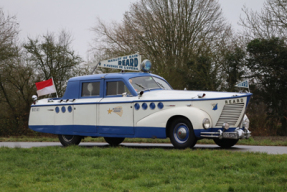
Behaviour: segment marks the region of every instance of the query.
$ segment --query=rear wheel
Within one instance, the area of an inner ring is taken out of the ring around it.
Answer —
[[[58,135],[58,137],[60,141],[63,146],[77,145],[81,142],[82,138],[81,136],[71,135]]]
[[[112,146],[117,146],[124,141],[125,138],[110,137],[104,137],[105,141],[111,145]]]
[[[172,122],[170,127],[169,128],[169,135],[171,143],[173,144],[175,148],[180,149],[184,149],[188,147],[192,147],[191,148],[196,144],[197,140],[196,138],[191,124],[187,119],[183,118],[177,118]]]
[[[238,139],[214,139],[214,142],[219,146],[223,148],[230,148],[235,145],[238,141]]]

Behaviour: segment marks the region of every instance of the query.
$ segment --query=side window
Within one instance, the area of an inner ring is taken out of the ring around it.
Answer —
[[[88,82],[86,83],[82,83],[82,91],[81,96],[84,97],[90,97],[99,96],[100,94],[100,82]]]
[[[119,81],[115,81],[111,82],[107,82],[106,85],[106,94],[107,96],[116,95],[121,95],[126,92],[128,95],[131,94],[130,92],[124,83],[125,82]]]

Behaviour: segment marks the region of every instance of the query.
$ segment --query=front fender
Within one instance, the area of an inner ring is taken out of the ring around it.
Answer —
[[[204,118],[209,118],[211,122],[211,127],[212,125],[212,121],[209,115],[205,112],[197,108],[193,107],[188,107],[185,106],[181,107],[177,107],[168,109],[154,113],[140,120],[136,123],[136,126],[143,127],[166,127],[167,123],[169,119],[175,116],[181,116],[186,117],[190,121],[193,126],[193,129],[202,129],[202,122]]]

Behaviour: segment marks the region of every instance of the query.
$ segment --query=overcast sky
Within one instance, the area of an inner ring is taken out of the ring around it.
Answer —
[[[73,43],[73,49],[86,60],[87,56],[87,51],[89,48],[89,44],[93,38],[93,34],[89,29],[94,26],[98,17],[107,23],[114,21],[120,22],[122,20],[124,12],[129,10],[130,4],[139,1],[137,0],[0,0],[0,8],[2,8],[6,14],[15,15],[20,26],[20,41],[26,41],[28,36],[34,38],[40,35],[46,34],[47,31],[57,33],[64,29],[72,34],[74,40]],[[243,5],[254,10],[260,11],[265,0],[218,0],[221,6],[224,14],[228,22],[230,22],[235,29],[241,29],[238,25],[240,14],[243,15],[242,10]]]

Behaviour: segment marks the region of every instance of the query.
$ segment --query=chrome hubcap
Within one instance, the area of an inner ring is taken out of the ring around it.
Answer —
[[[175,140],[179,143],[186,143],[184,142],[188,141],[189,137],[189,129],[187,125],[183,123],[180,123],[176,125],[174,129],[174,132],[173,132]]]
[[[181,128],[178,129],[177,134],[178,138],[183,139],[186,137],[186,132],[187,134],[186,130],[187,129],[185,129],[181,127]]]

